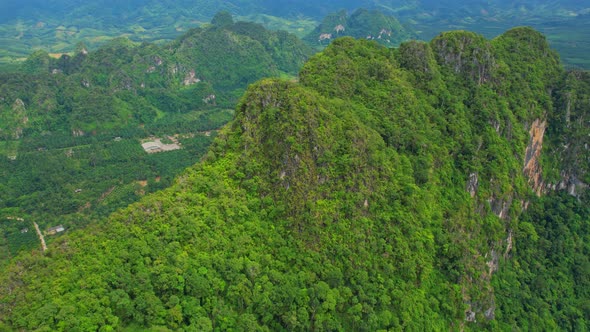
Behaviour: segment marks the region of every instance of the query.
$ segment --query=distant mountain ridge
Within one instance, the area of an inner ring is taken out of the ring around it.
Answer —
[[[548,22],[566,22],[569,29],[583,29],[579,22],[573,23],[573,19],[584,16],[590,9],[583,1],[559,1],[541,0],[512,2],[503,0],[462,2],[453,0],[433,1],[401,0],[349,0],[343,1],[323,0],[311,2],[302,0],[290,1],[283,0],[275,1],[264,0],[248,1],[236,0],[224,1],[196,0],[169,1],[137,0],[124,2],[107,0],[97,2],[58,0],[50,2],[34,0],[20,1],[9,0],[0,3],[0,63],[11,63],[15,57],[24,57],[37,48],[57,53],[72,51],[78,41],[83,40],[93,48],[116,36],[129,36],[138,41],[170,41],[188,29],[206,24],[218,11],[226,10],[235,15],[253,18],[263,16],[280,19],[280,28],[288,30],[298,25],[289,23],[304,20],[306,29],[312,30],[310,21],[321,21],[326,15],[342,10],[352,12],[358,8],[377,9],[388,15],[393,15],[404,24],[409,23],[415,24],[418,37],[429,40],[441,31],[462,27],[469,30],[475,29],[490,38],[515,25],[533,25],[555,39],[559,49],[564,49],[567,54],[566,60],[573,63],[585,63],[579,59],[590,42],[582,35],[569,35],[542,25]]]
[[[343,10],[339,12],[330,14],[325,17],[317,28],[304,38],[309,44],[326,44],[336,38],[344,36],[350,36],[356,38],[362,38],[370,40],[374,40],[383,45],[391,47],[398,46],[401,42],[417,38],[415,34],[401,24],[395,17],[386,15],[377,10],[369,10],[360,8],[350,14]]]
[[[234,89],[243,89],[249,84],[261,78],[285,75],[295,75],[313,51],[297,38],[285,32],[270,31],[255,23],[235,22],[229,13],[214,16],[211,26],[191,30],[169,44],[160,46],[148,43],[134,43],[124,38],[114,39],[96,51],[88,52],[83,44],[74,55],[63,55],[56,60],[43,51],[37,51],[24,62],[23,69],[31,74],[41,75],[47,82],[59,78],[57,87],[49,85],[37,76],[30,76],[31,80],[39,81],[40,85],[37,89],[14,89],[9,78],[0,84],[0,88],[5,92],[3,101],[7,107],[18,97],[29,106],[29,117],[34,123],[36,116],[46,116],[60,106],[55,106],[40,113],[36,109],[33,96],[46,89],[57,90],[62,85],[72,85],[65,93],[72,95],[85,90],[97,90],[91,93],[95,98],[114,98],[125,91],[133,92],[132,98],[157,101],[154,92],[174,95],[173,100],[184,89],[196,89],[191,99],[176,105],[159,105],[168,113],[206,106],[200,100],[211,94],[217,95],[217,103],[232,105],[237,97],[230,95]],[[87,124],[105,121],[105,114],[87,119]],[[144,117],[134,112],[146,111],[138,108],[132,112],[134,117]],[[225,23],[215,22],[225,16]],[[114,113],[118,109],[110,107]]]

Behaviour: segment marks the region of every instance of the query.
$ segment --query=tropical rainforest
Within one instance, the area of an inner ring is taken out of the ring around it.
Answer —
[[[30,222],[35,221],[43,230],[60,224],[69,229],[84,226],[96,217],[102,217],[139,199],[144,194],[168,187],[176,175],[199,160],[206,151],[218,129],[232,118],[236,102],[248,84],[265,77],[293,77],[313,51],[296,37],[285,32],[270,31],[255,23],[235,22],[228,13],[219,13],[209,27],[191,30],[172,42],[162,46],[146,43],[134,43],[127,39],[115,39],[95,51],[89,52],[84,44],[80,44],[76,54],[53,59],[46,52],[36,51],[24,62],[19,73],[0,73],[0,218],[24,218],[28,224],[2,222],[0,228],[5,235],[0,238],[0,265],[19,251],[39,247]],[[157,139],[179,143],[182,149],[161,153],[147,154],[140,143]]]
[[[316,55],[293,34],[269,31],[257,24],[234,22],[229,12],[218,13],[208,26],[193,29],[164,46],[118,38],[90,53],[82,43],[74,54],[53,59],[40,50],[27,58],[19,74],[6,74],[2,80],[2,149],[7,157],[2,162],[2,208],[7,256],[0,277],[0,330],[55,331],[294,331],[587,330],[590,323],[590,211],[587,205],[590,75],[580,70],[566,70],[544,35],[528,27],[513,28],[492,39],[467,31],[442,32],[428,42],[399,40],[399,47],[389,48],[372,39],[337,38]],[[48,239],[48,249],[12,250],[6,235],[35,238],[24,224],[62,215],[67,232]],[[173,138],[176,133],[186,148],[147,156],[140,148],[139,139],[150,135]],[[112,199],[123,204],[99,209],[115,188],[128,186]],[[363,11],[341,16],[344,25],[358,17],[375,12]],[[45,173],[53,163],[62,173]],[[89,221],[73,228],[75,218]],[[185,168],[179,175],[171,167]]]

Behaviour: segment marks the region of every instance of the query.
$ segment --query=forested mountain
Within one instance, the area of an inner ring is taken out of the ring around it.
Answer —
[[[46,252],[23,253],[0,274],[0,321],[5,329],[49,331],[94,330],[276,331],[479,330],[586,330],[589,323],[590,229],[587,193],[587,119],[590,86],[587,72],[563,72],[558,57],[541,34],[529,28],[516,28],[492,40],[467,31],[444,32],[428,43],[412,41],[392,50],[367,39],[339,38],[305,64],[298,80],[266,79],[251,85],[237,106],[234,120],[221,131],[203,161],[186,170],[169,189],[152,194],[103,221],[55,240]]]
[[[82,41],[93,50],[116,37],[130,38],[137,42],[147,41],[161,44],[175,39],[190,29],[206,25],[217,12],[228,11],[235,15],[251,15],[263,13],[263,1],[245,1],[241,0],[223,1],[200,0],[196,1],[158,1],[148,0],[118,1],[111,0],[95,1],[59,0],[49,2],[33,0],[16,1],[10,0],[0,2],[0,64],[14,62],[15,58],[27,56],[35,50],[44,50],[58,57],[61,53],[74,51],[76,43]]]
[[[212,104],[233,105],[239,95],[247,85],[263,77],[295,74],[312,51],[294,36],[284,32],[272,32],[255,23],[235,22],[228,13],[219,13],[210,27],[192,29],[170,44],[159,46],[148,43],[137,44],[123,38],[115,39],[96,51],[89,53],[84,45],[79,45],[77,53],[72,56],[64,55],[57,59],[51,58],[46,52],[36,51],[23,63],[23,70],[27,74],[3,74],[2,87],[3,116],[19,116],[20,112],[9,112],[16,100],[20,99],[28,109],[26,113],[27,123],[20,123],[16,120],[3,121],[0,133],[6,138],[18,138],[17,130],[36,133],[48,130],[67,132],[80,131],[87,132],[119,126],[127,126],[129,121],[137,123],[150,123],[156,116],[155,109],[141,105],[146,103],[157,104],[159,110],[166,112],[184,112]],[[73,114],[67,112],[65,120],[58,117],[60,100],[56,100],[58,91],[63,103],[72,101],[70,107]],[[209,95],[216,95],[216,100],[202,101]],[[115,98],[127,102],[117,104]],[[95,103],[87,97],[98,99]]]
[[[294,77],[312,50],[294,36],[284,32],[272,32],[255,23],[234,22],[228,13],[219,13],[210,26],[191,30],[173,42],[160,46],[148,43],[135,43],[123,38],[113,40],[97,50],[89,52],[84,45],[79,45],[77,53],[53,59],[44,51],[36,51],[23,63],[23,73],[0,73],[0,220],[0,265],[23,248],[37,247],[38,243],[31,222],[37,222],[42,230],[61,224],[70,229],[91,222],[96,215],[103,216],[138,199],[146,193],[167,187],[180,171],[199,160],[218,129],[232,118],[235,105],[248,84],[265,77]],[[160,154],[147,154],[141,143],[156,142],[156,138],[178,149]],[[9,222],[5,218],[24,218],[27,223]]]
[[[303,37],[312,31],[326,15],[344,10],[350,13],[359,8],[378,10],[388,15],[394,15],[405,26],[415,30],[419,39],[430,40],[441,31],[459,29],[472,30],[492,38],[515,26],[531,26],[545,33],[553,47],[561,53],[563,62],[583,68],[590,68],[590,64],[584,55],[590,51],[590,38],[587,33],[590,23],[588,16],[590,6],[584,1],[562,0],[527,0],[517,1],[495,0],[490,1],[424,0],[321,0],[317,1],[299,0],[234,0],[220,1],[204,0],[160,1],[148,0],[118,1],[111,0],[93,1],[65,0],[42,1],[36,0],[5,0],[0,3],[0,70],[18,63],[35,50],[41,49],[57,55],[66,52],[72,52],[79,41],[84,41],[92,50],[113,38],[122,36],[137,41],[151,41],[161,43],[174,39],[189,29],[205,25],[218,11],[225,10],[250,21],[254,20],[274,29],[283,29]]]
[[[431,39],[441,31],[453,29],[473,30],[491,39],[513,26],[530,26],[540,31],[546,35],[551,45],[560,53],[562,61],[569,66],[590,69],[590,62],[586,55],[590,47],[590,35],[586,33],[590,26],[590,5],[584,1],[556,0],[533,0],[511,1],[500,0],[490,1],[462,1],[450,0],[434,1],[421,1],[421,5],[408,11],[397,13],[398,19],[407,19],[410,26],[417,31],[420,39]]]
[[[318,27],[304,38],[310,45],[325,45],[335,38],[346,36],[350,36],[356,38],[363,38],[376,41],[386,46],[398,46],[401,42],[415,39],[416,35],[405,29],[395,17],[386,15],[379,11],[375,10],[358,9],[349,15],[345,10],[326,16]]]

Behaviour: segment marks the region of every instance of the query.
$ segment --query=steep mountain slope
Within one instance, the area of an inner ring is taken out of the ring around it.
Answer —
[[[545,194],[541,197],[531,200],[528,210],[522,216],[518,226],[514,231],[514,254],[503,269],[501,268],[495,281],[495,289],[502,320],[526,330],[586,330],[590,319],[590,212],[588,201],[588,162],[590,154],[588,147],[588,127],[584,124],[590,112],[589,98],[590,88],[588,72],[573,71],[566,74],[556,94],[554,111],[549,116],[543,156],[544,175],[541,179]]]
[[[300,74],[300,83],[268,78],[252,85],[242,98],[233,121],[221,133],[203,161],[180,175],[173,187],[150,196],[111,217],[102,224],[68,235],[55,242],[46,254],[24,254],[0,276],[0,315],[6,328],[33,330],[108,330],[120,327],[209,331],[214,330],[356,330],[361,331],[390,330],[516,329],[524,321],[540,328],[555,327],[570,328],[572,319],[582,328],[590,321],[588,309],[568,302],[568,318],[549,312],[540,319],[525,301],[531,293],[522,289],[523,300],[510,298],[508,289],[529,283],[529,272],[515,265],[530,254],[547,256],[521,240],[526,251],[519,253],[519,241],[536,230],[535,212],[542,210],[537,197],[548,189],[539,170],[547,166],[541,157],[546,122],[558,114],[552,91],[569,89],[558,81],[562,74],[557,57],[540,33],[519,27],[491,41],[466,31],[445,32],[429,43],[409,42],[394,50],[369,41],[340,38],[306,64]],[[578,236],[588,239],[588,214],[581,209],[569,211],[581,217]],[[586,279],[590,273],[581,268],[563,272],[563,280]],[[555,299],[534,293],[532,298],[549,307]],[[579,240],[567,253],[584,255]],[[570,299],[583,301],[584,291],[579,288]]]

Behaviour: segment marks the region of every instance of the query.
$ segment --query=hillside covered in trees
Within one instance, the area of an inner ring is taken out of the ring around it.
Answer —
[[[32,231],[34,221],[43,229],[62,224],[68,229],[80,227],[131,203],[147,193],[168,187],[180,172],[200,159],[213,139],[217,130],[231,119],[237,101],[249,84],[264,77],[294,77],[311,53],[310,48],[290,33],[268,31],[258,24],[234,21],[229,13],[219,13],[209,27],[191,30],[173,42],[160,46],[149,43],[135,43],[123,38],[113,40],[97,50],[89,51],[82,43],[74,55],[64,55],[56,60],[43,51],[36,51],[25,61],[21,73],[0,73],[0,265],[21,250],[39,246]],[[170,144],[175,150],[162,153],[147,153],[141,146],[157,139]],[[25,223],[15,222],[15,218],[26,219]]]
[[[552,46],[559,51],[563,62],[582,68],[590,68],[590,62],[586,56],[590,48],[590,36],[586,33],[590,26],[590,16],[587,2],[576,0],[473,0],[468,2],[455,0],[266,0],[227,0],[223,1],[197,0],[158,1],[152,0],[129,0],[124,2],[113,0],[91,1],[69,0],[5,0],[0,3],[0,72],[19,63],[35,50],[45,50],[56,55],[73,52],[77,43],[83,41],[92,51],[115,37],[126,37],[137,42],[154,42],[160,45],[171,41],[191,28],[204,27],[218,11],[228,11],[244,20],[262,23],[268,28],[296,33],[300,37],[306,36],[318,26],[326,16],[343,10],[351,13],[360,8],[380,11],[387,15],[393,15],[403,24],[404,28],[415,32],[419,39],[430,40],[441,31],[462,29],[478,32],[491,39],[513,26],[532,26],[546,34]]]
[[[324,46],[332,40],[339,37],[348,36],[376,41],[381,44],[388,47],[397,46],[402,42],[415,39],[416,35],[403,26],[395,17],[387,15],[380,11],[376,10],[368,10],[360,8],[349,15],[345,10],[327,15],[317,27],[304,38],[310,45],[319,45]]]
[[[265,79],[251,85],[241,98],[233,121],[222,130],[202,161],[186,170],[168,189],[150,195],[83,231],[72,232],[54,241],[47,252],[21,253],[0,275],[0,326],[5,329],[47,331],[96,330],[273,331],[484,330],[585,330],[590,323],[589,269],[590,229],[587,193],[588,130],[584,124],[588,116],[589,74],[562,71],[558,57],[540,33],[528,28],[515,28],[492,40],[467,31],[444,32],[428,43],[410,41],[393,50],[371,41],[342,37],[309,60],[300,71],[299,80]]]

